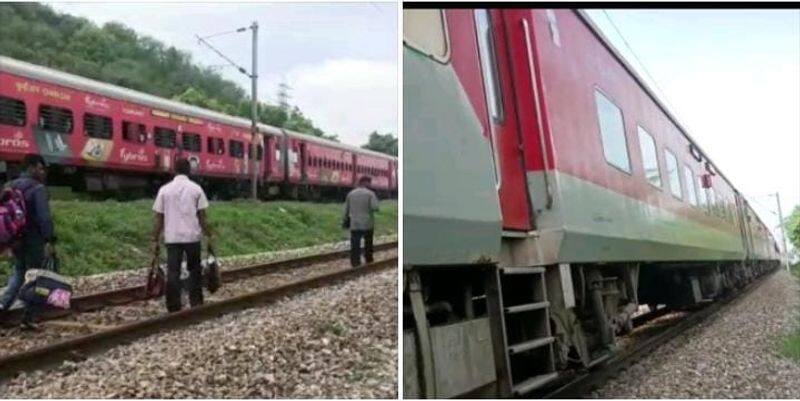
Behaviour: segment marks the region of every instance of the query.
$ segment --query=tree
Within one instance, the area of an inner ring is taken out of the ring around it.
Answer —
[[[784,219],[784,227],[788,241],[791,243],[795,250],[800,252],[800,205],[796,205],[792,212],[788,217]]]
[[[35,3],[0,3],[0,54],[10,57],[162,97],[249,119],[251,115],[251,106],[244,90],[235,83],[224,79],[215,71],[194,64],[189,53],[163,43],[151,37],[139,35],[136,31],[119,22],[109,22],[100,27],[86,19],[56,12],[48,6]],[[289,114],[276,106],[259,103],[259,120],[264,123],[334,140],[336,135],[327,135],[296,107]]]
[[[391,133],[381,134],[374,130],[370,135],[368,141],[362,148],[384,153],[395,156],[398,156],[398,138]]]

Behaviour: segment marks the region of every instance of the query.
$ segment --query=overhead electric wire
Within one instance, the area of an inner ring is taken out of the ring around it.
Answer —
[[[671,109],[677,111],[677,108],[669,100],[664,90],[663,90],[634,50],[613,20],[608,12],[604,8],[602,11],[610,23],[613,28],[619,36],[634,58],[638,63],[642,69],[645,74],[659,91],[664,101],[668,103]]]
[[[242,73],[250,77],[250,75],[247,70],[237,64],[232,60],[225,55],[220,51],[214,47],[207,41],[203,38],[198,35],[194,35],[197,37],[198,41],[204,44],[214,51],[217,54],[225,60],[232,66],[238,69]]]

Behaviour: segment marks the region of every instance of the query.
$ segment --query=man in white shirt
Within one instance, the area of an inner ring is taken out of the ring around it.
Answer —
[[[165,243],[167,250],[167,268],[166,305],[169,312],[179,311],[181,307],[181,267],[185,253],[187,268],[189,275],[189,299],[191,308],[203,304],[201,257],[201,245],[202,235],[205,234],[210,245],[213,238],[207,223],[205,211],[209,204],[203,189],[188,178],[191,168],[190,162],[186,159],[178,159],[175,164],[175,178],[160,188],[153,207],[155,214],[155,225],[152,239],[154,254],[158,253],[159,238],[163,230]]]

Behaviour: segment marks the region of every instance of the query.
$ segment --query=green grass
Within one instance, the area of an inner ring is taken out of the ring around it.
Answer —
[[[792,359],[797,362],[800,362],[800,331],[797,331],[789,335],[784,338],[781,343],[781,353],[785,356]]]
[[[781,354],[799,363],[800,363],[800,324],[798,324],[793,333],[786,336],[780,341],[780,350]],[[791,266],[790,267],[790,272],[794,275],[796,280],[800,280],[800,262]]]
[[[51,200],[51,206],[58,240],[57,251],[61,260],[62,272],[70,276],[87,275],[146,266],[150,259],[150,236],[153,224],[152,200],[142,200],[127,202],[108,201],[94,202],[75,200]],[[350,237],[341,227],[342,205],[338,203],[316,203],[281,201],[271,202],[243,201],[212,202],[208,212],[210,222],[215,233],[217,256],[226,256],[297,248],[344,240]],[[381,211],[376,214],[376,235],[393,234],[397,232],[397,201],[381,201]],[[4,285],[9,271],[9,264],[5,262],[0,265],[0,286]]]

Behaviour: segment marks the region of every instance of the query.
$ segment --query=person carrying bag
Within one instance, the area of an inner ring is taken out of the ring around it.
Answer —
[[[202,187],[188,177],[192,168],[188,160],[180,157],[175,163],[175,176],[171,181],[160,188],[153,205],[154,217],[154,226],[152,240],[154,255],[158,254],[160,238],[163,232],[166,249],[167,269],[165,291],[165,301],[168,312],[178,312],[182,307],[181,292],[184,286],[181,277],[182,264],[185,260],[189,276],[188,281],[188,291],[190,307],[203,305],[201,253],[201,241],[204,234],[209,244],[214,240],[206,220],[206,213],[209,203]],[[157,272],[153,271],[157,278]]]

